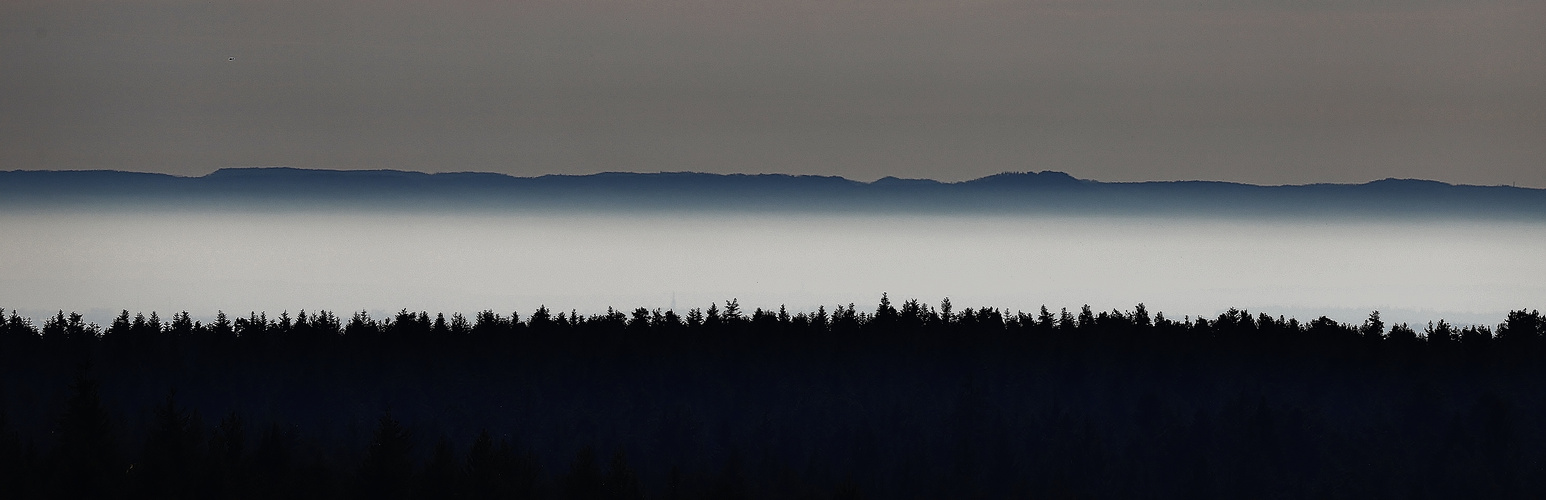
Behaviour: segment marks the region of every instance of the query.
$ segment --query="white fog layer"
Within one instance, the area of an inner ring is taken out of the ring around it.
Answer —
[[[1496,325],[1510,309],[1546,309],[1546,223],[1518,223],[1045,217],[648,215],[598,214],[564,216],[495,214],[391,215],[348,213],[303,214],[157,213],[0,214],[5,236],[0,242],[0,306],[40,320],[58,310],[79,312],[102,324],[119,310],[167,315],[185,310],[205,320],[221,309],[229,314],[327,309],[343,315],[363,309],[377,315],[400,309],[471,313],[486,309],[526,316],[540,305],[587,314],[635,307],[689,309],[736,298],[745,311],[787,305],[791,312],[851,303],[871,311],[884,291],[895,301],[915,298],[932,305],[949,296],[956,308],[988,306],[1032,312],[1041,306],[1129,310],[1139,302],[1170,317],[1214,315],[1229,307],[1308,320],[1324,314],[1340,322],[1360,323],[1370,310],[1380,310],[1387,323],[1439,320]]]

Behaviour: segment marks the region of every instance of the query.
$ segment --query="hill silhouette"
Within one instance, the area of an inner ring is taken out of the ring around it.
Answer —
[[[441,210],[446,209],[553,210],[596,209],[995,213],[1096,213],[1272,215],[1363,215],[1538,218],[1546,214],[1546,190],[1503,186],[1472,186],[1411,179],[1388,179],[1359,184],[1323,184],[1268,186],[1210,181],[1106,182],[1078,179],[1061,172],[1009,172],[961,182],[886,177],[869,183],[830,176],[770,174],[644,173],[610,172],[587,175],[553,175],[517,177],[493,173],[428,173],[388,170],[321,170],[278,167],[270,168],[225,168],[200,177],[114,171],[0,171],[0,209],[79,208],[97,206],[174,206],[200,208],[283,208],[347,207],[373,209]]]

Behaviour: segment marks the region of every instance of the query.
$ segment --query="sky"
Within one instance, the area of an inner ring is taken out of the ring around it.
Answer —
[[[1546,188],[1546,3],[1535,0],[1030,0],[485,1],[293,0],[9,0],[0,4],[0,169],[111,169],[197,175],[236,166],[498,172],[516,175],[683,171],[838,175],[864,181],[886,176],[962,180],[1000,172],[1056,170],[1105,181],[1206,179],[1268,184],[1359,182],[1391,177]]]

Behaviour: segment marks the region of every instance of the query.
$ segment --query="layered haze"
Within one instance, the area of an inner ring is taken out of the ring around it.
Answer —
[[[207,320],[219,309],[230,314],[368,310],[377,316],[400,309],[469,314],[486,309],[527,314],[541,305],[588,314],[639,307],[684,310],[737,298],[744,309],[788,307],[791,312],[855,303],[869,309],[882,293],[934,303],[947,296],[959,307],[988,307],[1035,312],[1040,306],[1128,310],[1138,303],[1172,317],[1214,315],[1229,307],[1308,320],[1323,314],[1342,322],[1358,323],[1372,310],[1380,310],[1387,321],[1419,324],[1443,318],[1456,323],[1497,324],[1509,310],[1546,305],[1546,262],[1538,257],[1546,242],[1546,223],[1523,221],[1504,222],[1200,217],[874,214],[870,215],[596,211],[565,214],[491,212],[219,211],[0,213],[0,254],[7,256],[0,305],[39,319],[62,308],[104,323],[121,309],[166,315],[185,310]]]
[[[37,317],[71,309],[103,322],[121,310],[237,314],[325,309],[335,311],[531,312],[541,305],[593,315],[611,308],[690,309],[737,298],[746,310],[871,304],[883,293],[935,303],[949,296],[958,307],[997,307],[1011,311],[1067,308],[1128,309],[1139,303],[1172,316],[1212,315],[1231,307],[1310,320],[1322,314],[1352,324],[1377,309],[1390,321],[1494,324],[1509,311],[1546,304],[1546,262],[1537,257],[1546,240],[1546,190],[1452,185],[1427,181],[1387,180],[1357,185],[1260,186],[1210,182],[1101,183],[1054,172],[1006,173],[958,183],[889,178],[867,183],[836,177],[757,176],[686,173],[519,177],[485,173],[442,174],[233,168],[197,178],[117,172],[0,172],[0,251],[7,265],[0,279],[0,305]]]

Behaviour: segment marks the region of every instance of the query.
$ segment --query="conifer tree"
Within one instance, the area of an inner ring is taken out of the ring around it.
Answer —
[[[56,495],[65,498],[102,498],[116,491],[122,484],[122,468],[119,462],[117,444],[107,411],[102,405],[95,380],[79,375],[71,386],[72,392],[63,414],[57,422],[56,432],[57,440],[53,458],[53,478],[51,485]]]

